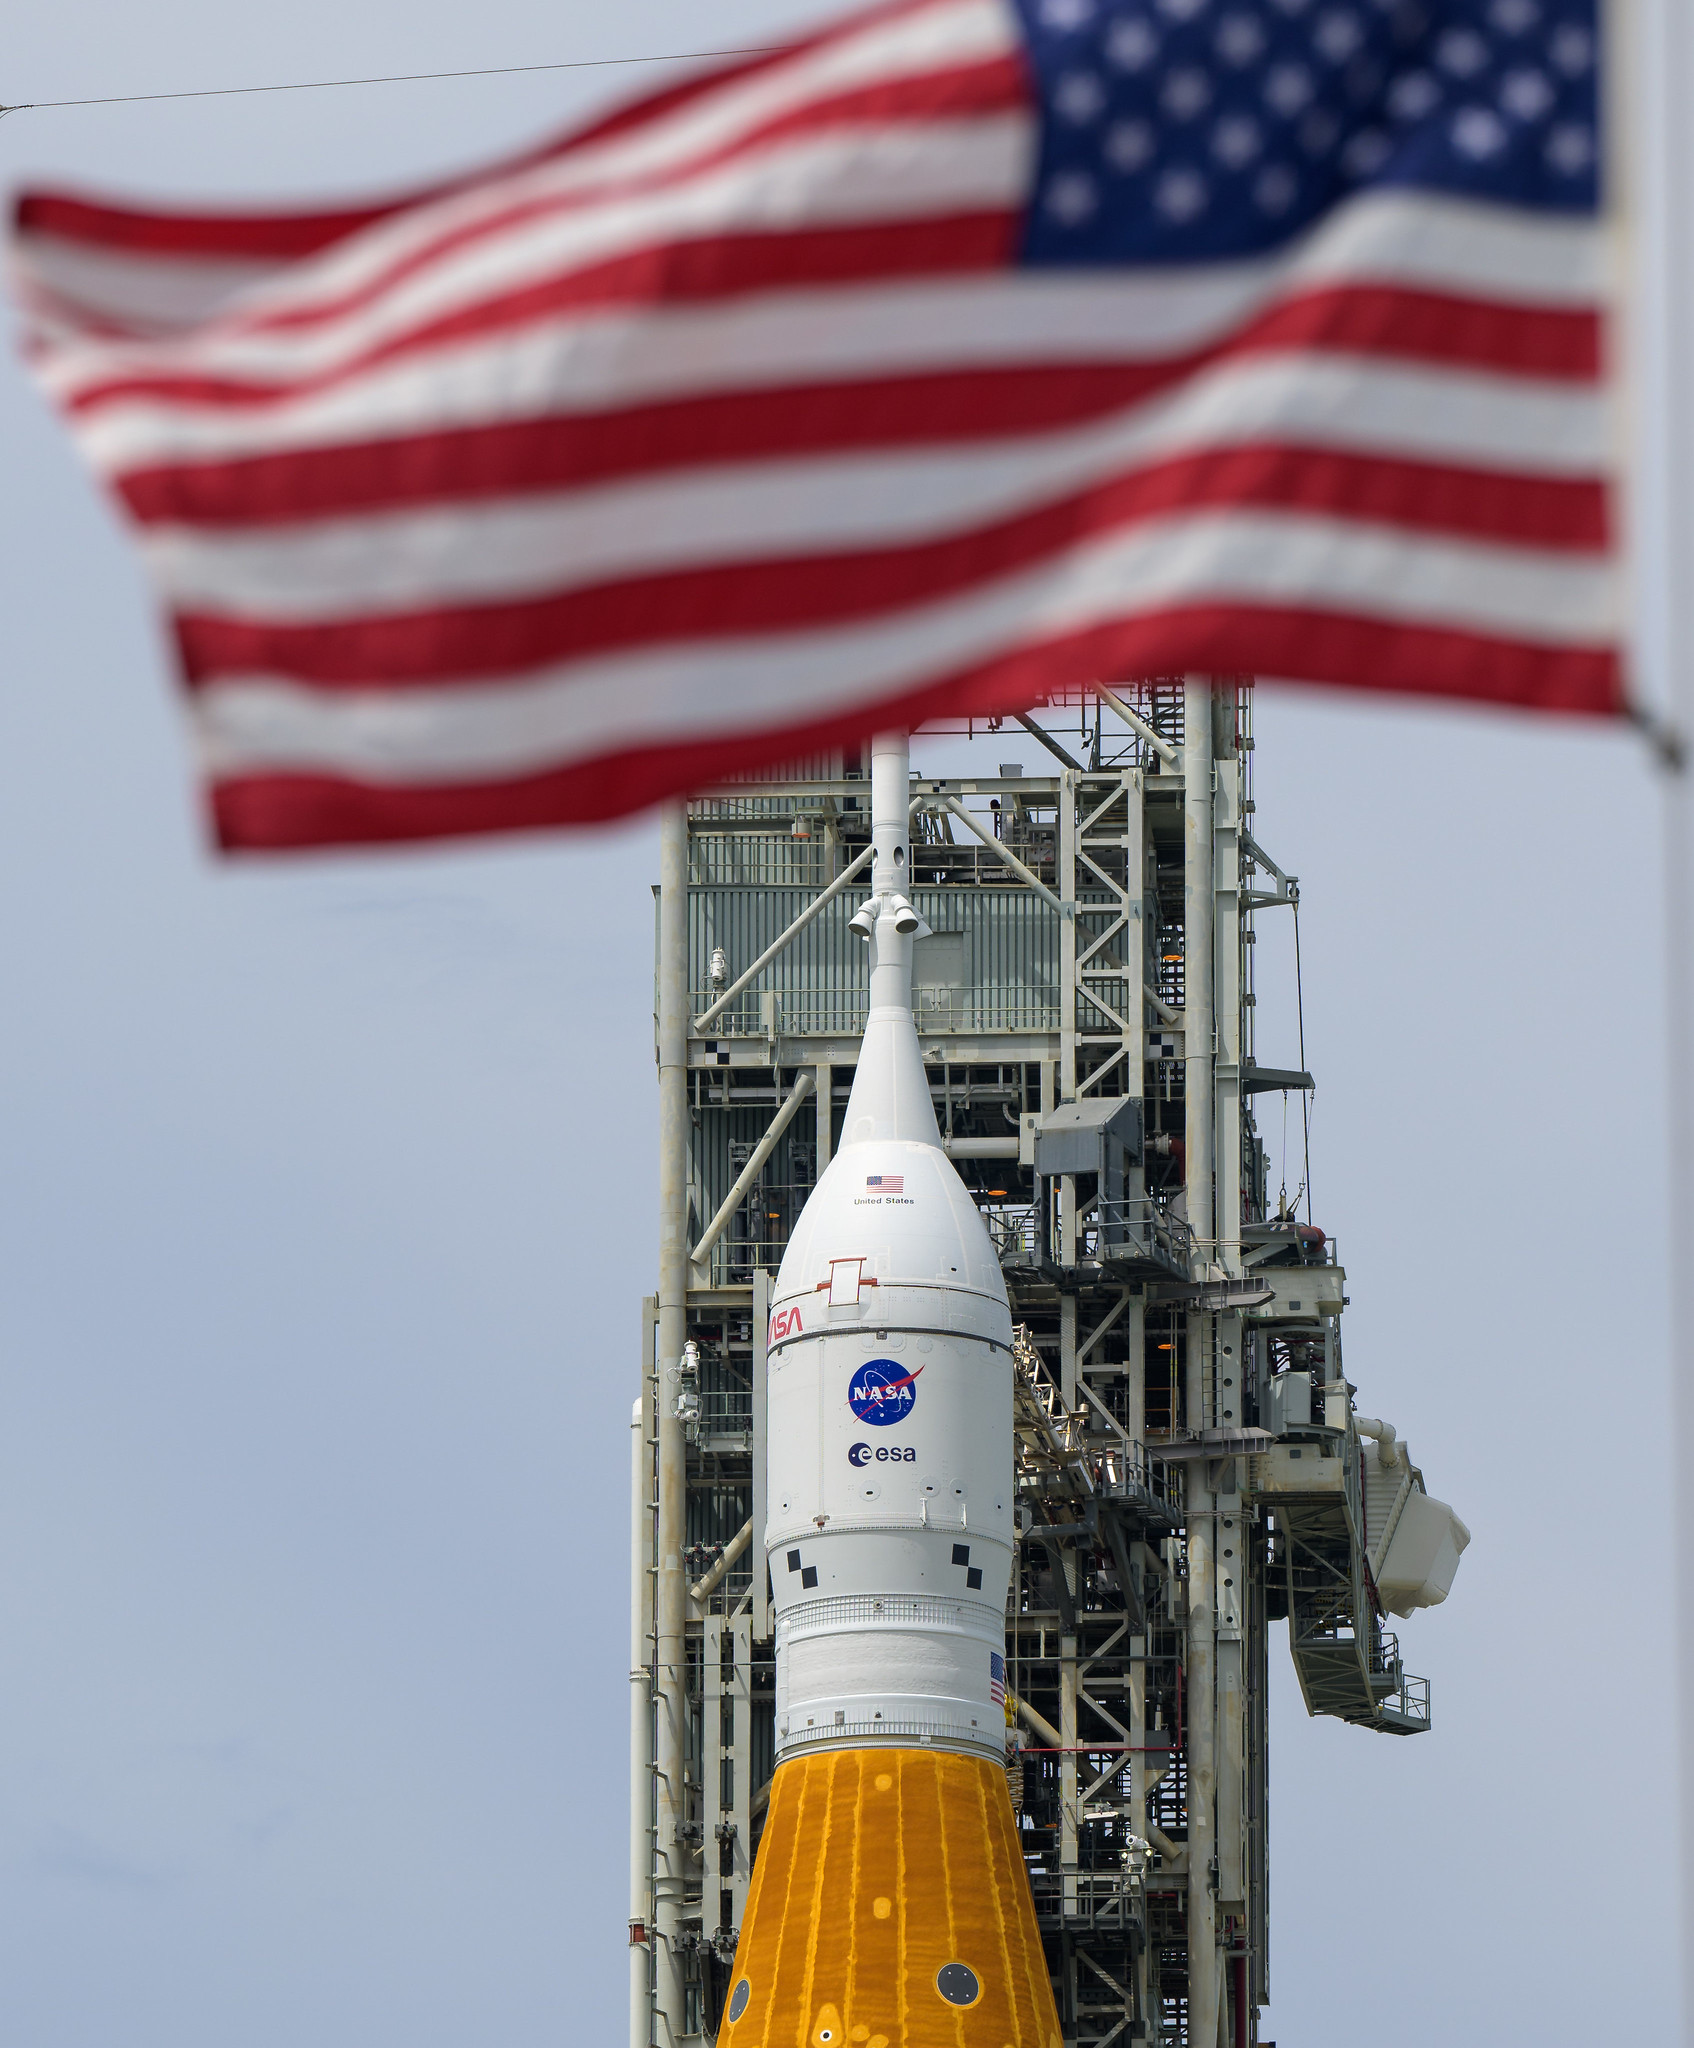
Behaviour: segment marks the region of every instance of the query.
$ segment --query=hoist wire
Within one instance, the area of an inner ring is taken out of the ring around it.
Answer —
[[[1303,1014],[1303,985],[1299,928],[1299,904],[1297,893],[1292,902],[1296,964],[1296,982],[1300,1072],[1303,1078],[1307,1072]],[[1301,1092],[1304,1154],[1304,1178],[1308,1223],[1312,1223],[1310,1156],[1310,1089],[1302,1087]]]
[[[65,99],[42,102],[0,103],[0,117],[16,111],[66,109],[318,90],[528,74],[579,69],[602,68],[778,54],[790,44],[609,57],[409,74],[395,74]]]

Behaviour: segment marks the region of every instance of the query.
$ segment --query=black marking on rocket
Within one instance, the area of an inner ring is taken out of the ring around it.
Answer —
[[[952,1563],[957,1567],[965,1567],[967,1588],[971,1590],[979,1590],[983,1582],[983,1573],[981,1569],[970,1566],[970,1545],[955,1543],[952,1547]]]

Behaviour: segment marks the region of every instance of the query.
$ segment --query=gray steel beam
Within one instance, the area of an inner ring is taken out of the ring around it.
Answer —
[[[813,1088],[813,1074],[803,1069],[745,1166],[691,1252],[690,1262],[700,1268],[755,1182],[796,1113]]]
[[[1012,872],[1056,911],[1062,915],[1064,908],[1060,898],[1044,883],[1000,840],[996,838],[954,797],[941,798],[941,805],[950,814],[956,817]]]
[[[688,1727],[684,1550],[686,1523],[686,1442],[676,1410],[677,1372],[686,1338],[690,1137],[686,1050],[688,1021],[687,818],[683,805],[668,805],[661,821],[658,961],[659,1089],[659,1291],[657,1353],[656,1428],[658,1443],[654,1781],[655,2013],[658,2048],[673,2048],[684,2036],[686,2009],[681,1924],[694,1867],[689,1840]]]
[[[1177,749],[1110,689],[1103,685],[1095,685],[1096,693],[1144,743],[1148,745],[1159,758],[1172,768],[1180,767],[1180,756]]]
[[[1184,820],[1184,982],[1187,1205],[1198,1260],[1205,1263],[1215,1252],[1212,1069],[1214,1025],[1213,928],[1214,895],[1212,689],[1208,678],[1190,677],[1185,688],[1183,764]],[[1215,1496],[1205,1482],[1205,1467],[1197,1461],[1186,1468],[1188,1579],[1188,1915],[1190,2048],[1212,2048],[1221,2015],[1216,1895],[1212,1887],[1216,1785]],[[1193,1314],[1187,1318],[1187,1425],[1196,1433],[1214,1421],[1209,1412],[1212,1318]]]

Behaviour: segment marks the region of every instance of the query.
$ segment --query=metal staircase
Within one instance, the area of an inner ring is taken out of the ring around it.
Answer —
[[[1293,1658],[1308,1711],[1389,1733],[1416,1734],[1431,1726],[1428,1682],[1404,1673],[1396,1637],[1382,1630],[1367,1541],[1367,1507],[1359,1440],[1352,1430],[1316,1433],[1305,1441],[1280,1443],[1250,1460],[1251,1491],[1274,1514],[1277,1534],[1276,1563],[1283,1581]]]

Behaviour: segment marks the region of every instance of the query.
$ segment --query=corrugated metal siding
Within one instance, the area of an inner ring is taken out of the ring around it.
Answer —
[[[786,834],[701,832],[697,828],[690,837],[690,881],[696,885],[791,887],[819,890],[841,870],[838,851],[827,846],[821,832],[803,841]]]
[[[799,1110],[767,1162],[756,1185],[714,1248],[712,1268],[716,1285],[745,1280],[754,1265],[775,1271],[784,1245],[815,1178],[816,1103],[809,1099]],[[696,1135],[692,1156],[698,1217],[694,1236],[714,1217],[742,1169],[734,1161],[731,1147],[740,1144],[750,1153],[767,1130],[778,1105],[774,1103],[726,1107],[709,1103]]]
[[[915,888],[914,905],[937,934],[959,935],[963,942],[963,986],[938,986],[919,1002],[921,1024],[927,1030],[1048,1031],[1058,1028],[1058,921],[1051,908],[1022,888]],[[724,1036],[764,1031],[766,995],[776,997],[775,1027],[784,1034],[834,1035],[862,1031],[867,1003],[867,948],[848,928],[859,894],[851,888],[825,908],[713,1027]],[[816,899],[818,888],[707,884],[690,889],[691,980],[696,1015],[715,999],[706,974],[714,947],[723,947],[732,979]]]

